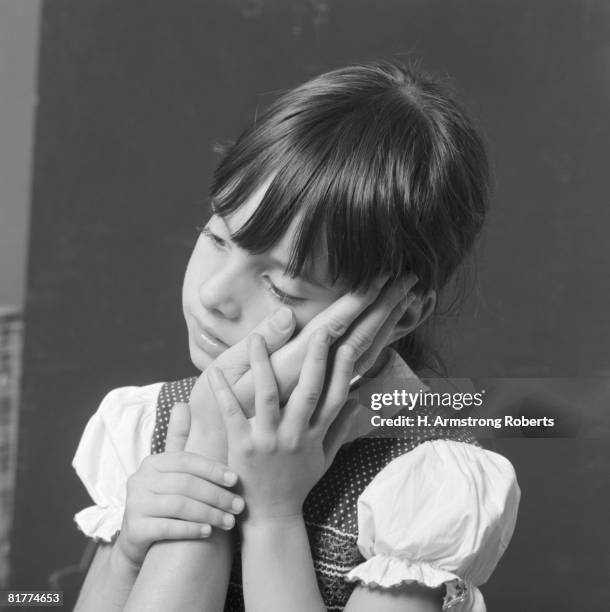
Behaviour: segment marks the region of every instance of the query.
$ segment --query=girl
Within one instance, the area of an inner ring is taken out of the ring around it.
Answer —
[[[345,402],[353,373],[367,374],[369,388],[378,380],[401,377],[416,389],[425,387],[414,374],[432,365],[419,327],[435,310],[437,297],[474,245],[487,213],[489,170],[482,141],[459,105],[433,78],[392,62],[373,62],[330,71],[284,94],[229,148],[216,171],[212,187],[212,217],[201,232],[186,270],[182,298],[191,358],[203,375],[174,383],[117,389],[107,396],[87,426],[73,463],[96,504],[75,515],[79,528],[102,541],[81,592],[77,609],[278,610],[452,610],[481,612],[485,607],[478,586],[487,580],[512,537],[520,494],[512,466],[504,457],[481,448],[468,431],[412,428],[399,438],[366,438],[368,418],[363,409],[354,421],[354,402]]]

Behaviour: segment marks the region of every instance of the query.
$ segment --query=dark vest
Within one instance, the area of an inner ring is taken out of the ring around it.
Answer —
[[[365,488],[382,469],[394,459],[428,440],[439,439],[452,440],[481,446],[468,429],[416,427],[409,429],[409,437],[395,438],[360,438],[342,447],[330,468],[310,492],[305,502],[303,511],[319,588],[328,611],[342,611],[356,583],[345,581],[344,576],[356,566],[365,561],[357,546],[357,500]],[[157,402],[156,419],[151,448],[152,454],[164,451],[170,412],[175,402],[188,402],[191,390],[197,378],[192,377],[162,385]],[[239,544],[237,542],[224,612],[244,612]],[[427,414],[434,416],[435,412],[431,409]]]

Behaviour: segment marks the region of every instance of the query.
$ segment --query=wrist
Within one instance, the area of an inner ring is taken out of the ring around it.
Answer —
[[[296,529],[300,529],[304,524],[304,518],[301,511],[292,514],[272,515],[262,514],[256,515],[248,514],[243,520],[239,521],[239,524],[242,535],[246,535],[250,531],[254,530],[258,532],[268,531],[276,533],[285,533]]]
[[[193,452],[204,456],[209,459],[224,463],[227,461],[227,442],[225,433],[217,430],[213,431],[202,431],[198,429],[192,428],[185,445],[184,450],[188,452]]]
[[[118,539],[112,547],[109,560],[109,565],[111,572],[117,575],[131,575],[136,577],[140,571],[143,560],[139,561],[132,558],[127,554],[124,551],[119,540]]]

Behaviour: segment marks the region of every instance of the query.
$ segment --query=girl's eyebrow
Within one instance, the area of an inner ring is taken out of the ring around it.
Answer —
[[[296,278],[303,280],[307,283],[324,290],[329,290],[329,287],[323,284],[313,276],[310,269],[306,266],[301,271],[301,272]],[[282,267],[285,271],[288,268],[287,263],[280,260],[273,256],[269,255],[269,257],[278,267]],[[233,233],[226,219],[218,215],[218,217],[224,225],[230,237]]]

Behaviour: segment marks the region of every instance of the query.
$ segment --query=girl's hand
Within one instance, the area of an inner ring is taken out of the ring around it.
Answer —
[[[287,343],[295,328],[294,314],[287,307],[282,308],[270,318],[263,321],[254,331],[262,335],[272,356],[271,361],[277,380],[280,399],[285,402],[297,383],[309,340],[316,330],[325,329],[333,340],[340,339],[335,344],[335,348],[345,344],[352,349],[356,358],[355,373],[365,373],[376,363],[383,349],[408,331],[399,324],[401,318],[410,306],[421,309],[421,299],[416,297],[412,289],[419,279],[411,273],[401,282],[383,286],[387,279],[383,279],[363,293],[347,293],[311,320],[297,336]],[[224,425],[216,407],[209,385],[207,369],[200,377],[192,390],[190,401],[194,423],[187,449],[202,453],[221,461],[226,461],[227,451]],[[254,385],[249,363],[246,338],[228,349],[215,360],[213,365],[221,369],[247,415],[252,415],[254,408]],[[287,316],[285,325],[274,323],[274,319],[282,313]]]
[[[186,404],[175,404],[169,421],[165,453],[147,456],[142,462],[139,469],[128,479],[126,505],[122,527],[117,542],[118,548],[132,565],[139,567],[143,562],[148,549],[153,542],[160,540],[191,539],[205,538],[210,535],[212,527],[231,529],[235,523],[234,515],[242,511],[245,505],[243,499],[225,488],[236,484],[237,475],[225,465],[210,460],[200,455],[183,451],[190,428],[190,410]]]
[[[343,409],[355,363],[355,353],[347,346],[337,352],[326,386],[325,382],[330,339],[325,330],[319,330],[310,339],[299,380],[286,406],[280,410],[278,388],[264,341],[258,334],[250,336],[250,364],[255,384],[255,418],[249,421],[221,371],[214,367],[209,370],[212,387],[227,429],[229,444],[229,464],[239,474],[242,491],[248,505],[247,521],[301,515],[304,501],[308,493],[329,467],[348,432],[351,418],[356,413],[352,404]]]
[[[217,408],[215,399],[208,382],[208,367],[198,379],[191,391],[189,401],[193,423],[187,443],[186,449],[206,456],[222,462],[226,462],[227,451],[226,440],[226,433],[222,419]],[[295,316],[289,308],[282,307],[256,327],[253,332],[262,335],[271,352],[278,349],[288,341],[292,335],[295,327]],[[247,337],[225,351],[213,362],[214,366],[222,370],[229,384],[234,385],[250,367]],[[250,403],[253,403],[254,391],[251,387]]]
[[[297,383],[308,343],[314,333],[320,329],[326,330],[334,343],[333,351],[344,345],[352,350],[356,360],[354,373],[363,375],[376,364],[384,348],[410,331],[413,325],[401,325],[401,319],[409,307],[413,310],[412,321],[418,321],[422,311],[424,301],[422,296],[417,296],[413,289],[419,279],[413,274],[408,274],[403,281],[387,285],[387,279],[381,278],[378,284],[361,293],[349,293],[341,297],[311,320],[290,342],[278,349],[274,346],[271,361],[276,377],[280,399],[285,402]],[[236,383],[229,381],[245,413],[251,416],[254,410],[252,372],[246,371]]]

